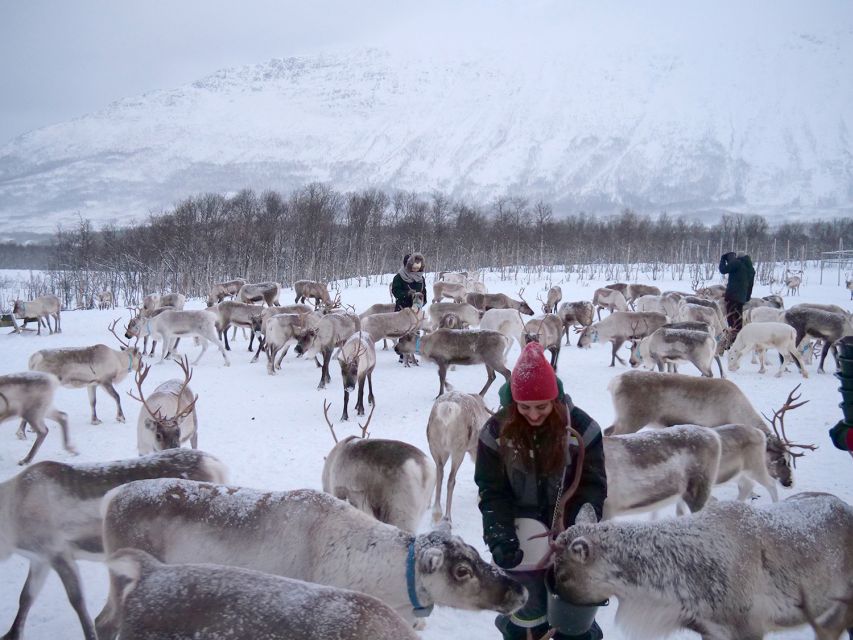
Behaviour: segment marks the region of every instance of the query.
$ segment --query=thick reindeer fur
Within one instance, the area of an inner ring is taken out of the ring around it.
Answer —
[[[258,302],[265,303],[270,307],[280,305],[279,298],[281,285],[276,282],[264,282],[260,283],[248,283],[243,285],[240,289],[237,296],[240,302],[249,303]]]
[[[824,373],[824,363],[831,346],[842,337],[853,335],[853,315],[835,313],[811,306],[805,305],[797,305],[785,312],[785,322],[796,329],[796,344],[801,345],[806,336],[823,340],[824,344],[818,369],[818,373]],[[836,360],[836,367],[838,367],[837,354],[833,353]]]
[[[241,567],[316,583],[359,591],[378,598],[408,620],[414,620],[406,586],[406,557],[410,543],[414,543],[416,590],[423,607],[433,603],[465,609],[491,609],[511,613],[526,601],[526,591],[501,571],[485,562],[473,548],[443,530],[414,536],[386,524],[325,493],[309,490],[272,492],[179,480],[128,483],[105,496],[104,546],[110,552],[125,547],[141,548],[166,563],[205,562]],[[97,621],[100,640],[113,638],[113,593]]]
[[[548,313],[542,317],[533,319],[526,322],[524,326],[523,337],[520,345],[522,348],[532,341],[538,342],[543,348],[551,352],[551,357],[550,361],[552,368],[556,371],[561,348],[561,341],[564,325],[560,317],[552,313]]]
[[[660,296],[661,292],[657,286],[633,283],[635,284],[629,284],[627,288],[626,300],[629,304],[633,304],[635,301],[644,296]]]
[[[480,321],[479,329],[484,330],[496,331],[509,338],[505,355],[509,352],[513,339],[521,348],[524,330],[524,323],[518,311],[514,309],[501,309],[495,308],[485,311]]]
[[[443,298],[448,298],[457,303],[464,303],[469,290],[464,283],[454,283],[443,281],[438,281],[433,284],[433,300],[436,302],[441,302]]]
[[[365,380],[368,384],[368,401],[370,405],[374,405],[374,397],[372,385],[372,376],[376,363],[376,356],[374,342],[371,336],[364,331],[357,331],[340,347],[337,357],[341,370],[341,375],[344,392],[342,420],[348,420],[348,411],[349,395],[358,385],[358,392],[356,406],[356,415],[363,416],[365,412],[363,399]]]
[[[602,308],[607,308],[611,314],[615,311],[628,312],[628,304],[625,295],[619,290],[610,287],[598,288],[594,293],[592,303],[596,309],[598,320],[602,319],[600,313]]]
[[[648,368],[657,367],[659,371],[664,371],[664,364],[673,366],[680,361],[691,362],[705,377],[713,377],[711,366],[715,357],[716,349],[716,342],[707,330],[696,331],[692,330],[671,328],[664,325],[640,341],[638,349],[632,352],[631,363],[633,367],[642,364]]]
[[[299,337],[295,349],[297,354],[310,356],[320,353],[323,358],[321,369],[321,379],[317,389],[323,389],[327,383],[331,382],[331,377],[329,371],[329,365],[334,349],[343,345],[356,331],[360,323],[358,316],[347,313],[335,313],[322,316],[315,325],[302,332]]]
[[[667,322],[667,317],[661,313],[625,312],[620,311],[614,313],[602,320],[585,327],[581,333],[577,344],[578,348],[588,348],[592,342],[605,342],[610,341],[612,345],[612,354],[610,366],[614,366],[617,359],[624,365],[624,360],[617,355],[618,350],[628,339],[635,340],[648,336]]]
[[[164,361],[166,357],[172,353],[180,336],[192,336],[197,337],[201,344],[203,350],[192,364],[197,364],[207,350],[209,343],[213,343],[219,350],[227,367],[231,365],[224,348],[218,338],[216,328],[216,316],[208,310],[167,310],[151,318],[137,317],[132,319],[125,334],[126,338],[146,336],[151,336],[156,340],[162,340],[160,362]]]
[[[326,640],[333,637],[340,640],[416,640],[418,636],[404,620],[376,598],[352,591],[317,585],[247,569],[204,564],[165,565],[145,552],[134,549],[122,549],[109,558],[111,590],[119,594],[118,631],[122,640],[161,640],[165,638],[241,638],[257,640]]]
[[[349,436],[335,445],[325,460],[322,477],[323,490],[381,521],[411,533],[416,532],[423,515],[427,511],[435,482],[435,468],[420,449],[402,441]]]
[[[209,307],[222,301],[225,297],[229,296],[233,299],[239,292],[241,287],[246,283],[245,279],[239,278],[233,280],[212,284],[207,301],[207,306]]]
[[[533,316],[534,312],[525,301],[519,301],[501,293],[494,294],[473,292],[467,294],[465,301],[479,310],[483,312],[493,309],[513,309],[523,314]]]
[[[40,335],[41,325],[41,321],[43,318],[50,333],[61,333],[61,304],[59,298],[53,295],[47,295],[38,297],[31,301],[27,301],[15,300],[12,312],[13,316],[22,319],[26,322],[27,318],[37,318],[38,335]],[[50,317],[54,317],[54,329],[50,325]]]
[[[728,367],[730,371],[737,371],[742,357],[745,352],[755,350],[759,352],[761,365],[758,373],[765,373],[766,350],[775,348],[780,354],[780,364],[776,377],[781,377],[786,363],[793,360],[805,379],[809,377],[797,348],[796,330],[788,324],[777,322],[760,322],[745,325],[738,334],[728,353]]]
[[[750,497],[755,481],[767,489],[773,501],[778,502],[778,493],[775,483],[769,472],[766,457],[766,435],[762,430],[742,424],[728,424],[712,428],[719,437],[722,445],[720,463],[716,483],[721,484],[737,478],[739,491],[738,500],[743,501]]]
[[[228,300],[219,303],[213,306],[208,306],[207,311],[215,315],[217,332],[224,341],[226,350],[231,350],[228,338],[228,330],[232,327],[253,328],[253,318],[262,316],[263,307],[257,305]],[[248,348],[249,352],[253,350],[254,333],[252,333]]]
[[[140,410],[137,425],[137,446],[139,455],[145,455],[167,449],[176,448],[189,440],[193,449],[197,449],[198,439],[198,417],[195,404],[189,414],[177,422],[167,420],[158,422],[143,404]],[[189,386],[184,386],[184,380],[170,379],[157,386],[152,393],[145,398],[147,406],[156,412],[159,408],[161,416],[165,418],[176,416],[180,409],[189,405],[196,397]]]
[[[800,605],[801,589],[808,594],[815,611],[823,611],[833,605],[832,596],[844,592],[853,574],[853,508],[833,495],[803,492],[782,502],[760,507],[734,502],[715,502],[696,514],[655,522],[612,522],[573,525],[557,539],[556,584],[560,597],[578,603],[596,603],[615,595],[620,603],[615,622],[636,638],[659,639],[679,629],[693,630],[705,640],[759,640],[772,630],[797,626],[807,623]]]
[[[591,302],[585,301],[563,302],[559,307],[557,314],[563,323],[566,342],[566,346],[570,346],[569,330],[575,326],[587,327],[595,321],[594,308]]]
[[[227,481],[225,466],[211,455],[197,451],[176,449],[149,456],[106,463],[71,465],[47,461],[32,465],[11,479],[0,484],[0,560],[15,552],[30,559],[29,573],[21,595],[18,613],[6,638],[17,638],[21,636],[28,612],[43,585],[50,567],[57,571],[80,620],[86,640],[95,640],[95,630],[85,606],[75,558],[103,559],[101,500],[107,491],[132,480],[172,476],[219,482]]]
[[[721,453],[721,439],[713,430],[694,425],[682,425],[663,430],[648,430],[633,434],[603,437],[608,485],[607,497],[603,509],[603,519],[610,519],[619,514],[654,510],[677,500],[679,514],[698,511],[707,503],[717,479]]]
[[[96,412],[96,390],[99,385],[115,400],[117,409],[116,420],[121,423],[125,422],[119,394],[112,385],[122,382],[131,371],[138,371],[142,363],[142,355],[137,348],[123,349],[114,349],[102,344],[91,346],[40,350],[31,355],[28,365],[30,370],[51,373],[57,376],[62,386],[69,388],[87,387],[91,411],[91,423],[96,425],[101,423]]]
[[[447,486],[447,495],[445,519],[451,521],[452,498],[456,480],[456,475],[467,451],[472,460],[476,459],[477,444],[479,431],[488,420],[489,415],[481,396],[452,391],[439,396],[433,403],[427,426],[427,437],[431,454],[436,466],[435,500],[432,511],[432,519],[435,524],[442,518],[441,497],[445,465],[450,461],[450,467]]]
[[[58,378],[50,373],[34,372],[25,372],[0,376],[0,423],[12,417],[20,417],[22,421],[19,435],[23,435],[23,427],[29,423],[36,432],[36,439],[28,454],[18,463],[22,465],[27,464],[32,460],[49,432],[44,419],[48,418],[59,423],[62,431],[64,449],[72,453],[76,453],[69,436],[67,414],[56,409],[53,404],[55,393],[60,384]]]
[[[463,324],[463,328],[478,326],[480,321],[480,312],[472,305],[465,303],[460,304],[456,303],[439,303],[433,302],[428,308],[431,327],[434,329],[441,327],[441,322],[444,316],[450,313],[456,315]]]

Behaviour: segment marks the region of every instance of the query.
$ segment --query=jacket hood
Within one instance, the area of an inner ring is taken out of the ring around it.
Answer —
[[[414,253],[409,255],[406,261],[405,266],[407,270],[412,271],[412,266],[416,261],[420,261],[422,264],[421,274],[422,273],[426,272],[426,265],[424,257],[421,253]]]

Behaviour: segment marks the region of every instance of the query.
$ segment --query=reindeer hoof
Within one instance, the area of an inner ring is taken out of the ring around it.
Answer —
[[[96,419],[92,419],[91,424],[94,425],[98,425],[102,424],[102,421],[100,419],[94,418]]]
[[[116,421],[120,423],[126,423],[126,419],[124,415],[121,415],[116,417]]]
[[[78,450],[73,446],[69,445],[65,447],[65,449],[70,455],[74,456],[78,456],[79,454]]]

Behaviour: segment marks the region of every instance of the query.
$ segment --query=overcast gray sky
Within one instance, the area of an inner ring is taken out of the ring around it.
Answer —
[[[432,51],[487,42],[494,47],[515,47],[520,56],[527,47],[565,37],[567,23],[588,23],[594,43],[625,38],[637,33],[688,34],[712,30],[729,35],[743,26],[745,37],[765,37],[769,32],[823,26],[847,31],[853,23],[853,0],[771,0],[767,2],[732,0],[686,2],[679,0],[522,0],[245,0],[230,2],[219,0],[0,0],[0,144],[27,131],[97,110],[114,100],[153,90],[178,87],[225,67],[264,62],[271,58],[356,46],[421,47]]]

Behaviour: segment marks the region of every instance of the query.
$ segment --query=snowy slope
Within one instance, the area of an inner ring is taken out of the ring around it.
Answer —
[[[199,445],[229,465],[232,484],[276,490],[305,487],[320,489],[323,458],[333,444],[321,412],[324,398],[334,403],[329,415],[338,416],[342,397],[339,372],[332,368],[332,384],[326,391],[316,391],[319,373],[313,364],[288,355],[278,376],[268,377],[263,364],[250,365],[245,342],[238,338],[232,354],[232,367],[224,368],[220,356],[210,349],[194,371],[193,388],[199,395]],[[832,448],[825,431],[841,417],[836,379],[830,375],[816,375],[812,366],[812,376],[802,383],[802,397],[812,401],[789,415],[785,426],[795,442],[815,442],[821,447],[798,462],[795,490],[779,489],[783,497],[797,491],[829,491],[853,503],[853,465],[848,455]],[[425,430],[431,405],[438,388],[436,369],[430,362],[413,369],[402,369],[393,353],[380,351],[374,377],[377,408],[369,430],[373,437],[399,438],[428,451]],[[119,387],[128,424],[115,423],[113,402],[100,391],[98,408],[104,425],[88,425],[88,404],[84,390],[60,389],[56,405],[69,413],[72,435],[81,455],[72,458],[62,450],[58,430],[53,428],[36,460],[94,462],[135,456],[135,424],[140,405],[125,395],[132,383],[127,379]],[[606,427],[615,415],[606,388],[611,377],[626,370],[622,367],[608,368],[609,347],[595,344],[591,349],[563,348],[558,371],[574,401]],[[31,353],[40,348],[115,342],[105,328],[120,311],[76,311],[63,313],[63,334],[48,337],[0,335],[0,374],[23,370]],[[26,636],[36,640],[81,637],[78,623],[56,576],[52,575],[29,617]],[[427,640],[484,640],[496,638],[492,614],[436,609],[421,637]],[[454,531],[485,554],[471,461],[466,459],[460,470],[454,501]],[[740,371],[731,375],[761,412],[781,405],[790,389],[802,379],[791,371],[780,379],[757,373],[757,366],[744,363]],[[0,631],[7,629],[14,617],[18,595],[26,575],[26,562],[16,555],[0,563]],[[7,421],[0,431],[0,481],[20,471],[16,463],[31,446],[14,438],[15,422]],[[106,571],[97,563],[80,562],[89,611],[97,614],[107,595]],[[801,299],[849,306],[847,291],[834,285],[818,286],[816,273],[808,273]],[[343,302],[360,310],[387,297],[387,284],[343,291]],[[481,386],[486,372],[479,367],[459,367],[447,377],[462,391],[477,391]],[[545,287],[543,281],[503,282],[491,276],[486,280],[491,290],[512,294],[524,285],[530,300]],[[562,284],[564,300],[589,299],[598,283],[561,282],[559,273],[552,282]],[[615,603],[598,616],[608,640],[626,637],[614,626]],[[149,382],[152,386],[178,373],[175,364],[153,366]],[[811,638],[804,629],[770,635],[777,639]],[[735,498],[736,488],[727,485],[714,491],[719,499]],[[497,382],[487,394],[487,405],[497,406]],[[337,426],[338,436],[358,431],[353,423]],[[661,287],[687,289],[686,282],[664,282]],[[509,360],[514,363],[519,349],[514,346]],[[196,309],[204,305],[197,299],[188,305]],[[676,638],[695,638],[686,632]],[[757,295],[769,293],[759,286]]]
[[[317,179],[344,190],[376,186],[428,192],[434,188],[482,202],[507,193],[547,198],[558,211],[614,212],[624,205],[652,213],[664,210],[697,214],[734,210],[778,216],[794,213],[840,215],[853,211],[852,101],[853,11],[829,3],[816,13],[813,7],[755,3],[736,11],[678,11],[672,3],[657,2],[651,9],[555,8],[551,28],[535,40],[531,33],[500,37],[473,52],[458,46],[440,54],[434,49],[367,48],[272,60],[262,64],[222,70],[186,86],[127,98],[89,115],[31,132],[0,146],[0,216],[9,230],[52,230],[75,212],[94,219],[125,222],[198,191],[233,191],[246,187],[288,189]]]

